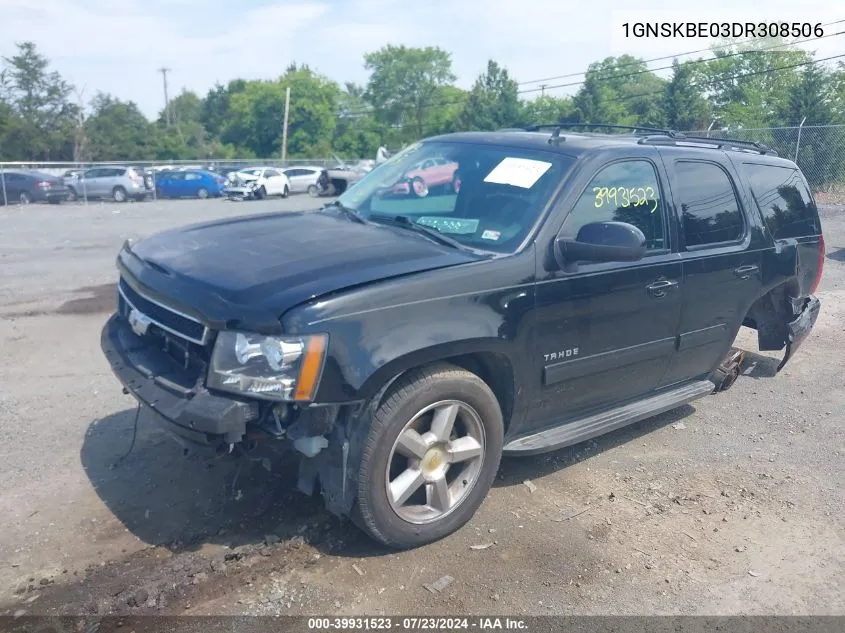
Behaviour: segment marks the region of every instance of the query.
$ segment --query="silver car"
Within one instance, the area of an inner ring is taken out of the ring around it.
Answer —
[[[306,192],[315,197],[319,191],[318,184],[318,180],[323,168],[315,166],[297,166],[284,169],[283,173],[287,176],[290,183],[290,189],[291,193],[302,193]]]
[[[70,200],[84,197],[91,198],[109,198],[117,202],[124,202],[130,198],[142,200],[152,194],[152,178],[147,176],[140,168],[123,166],[100,166],[90,168],[75,176],[66,178],[65,181],[70,191]]]

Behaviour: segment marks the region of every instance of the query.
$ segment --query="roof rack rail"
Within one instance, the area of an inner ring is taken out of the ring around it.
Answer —
[[[588,128],[592,129],[599,128],[603,128],[632,131],[635,133],[639,131],[644,132],[663,134],[670,137],[680,135],[680,133],[673,130],[643,126],[634,126],[611,124],[589,123],[569,123],[560,122],[549,124],[537,124],[526,127],[526,131],[536,131],[542,128]]]
[[[748,141],[718,137],[688,136],[682,133],[677,133],[673,136],[665,135],[652,135],[641,138],[638,142],[642,144],[669,145],[676,145],[679,143],[702,144],[714,146],[717,149],[734,148],[742,150],[752,150],[764,155],[778,156],[776,151],[761,143],[756,141]]]

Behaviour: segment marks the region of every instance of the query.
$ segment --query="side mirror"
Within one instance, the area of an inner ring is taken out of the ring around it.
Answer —
[[[596,222],[583,225],[574,240],[559,235],[554,241],[554,253],[557,263],[563,268],[580,261],[595,262],[638,261],[646,255],[646,239],[642,231],[633,225],[622,222]]]

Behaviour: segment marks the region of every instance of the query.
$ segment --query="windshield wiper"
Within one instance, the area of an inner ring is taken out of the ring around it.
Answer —
[[[356,210],[343,204],[337,200],[327,204],[324,208],[335,208],[339,210],[348,218],[356,222],[363,224],[369,224],[368,220]]]
[[[381,215],[375,216],[371,215],[371,218],[387,221],[394,226],[411,230],[424,235],[443,245],[453,248],[461,250],[471,251],[471,249],[458,241],[443,234],[436,228],[415,223],[411,217],[406,215],[399,215],[393,216]]]

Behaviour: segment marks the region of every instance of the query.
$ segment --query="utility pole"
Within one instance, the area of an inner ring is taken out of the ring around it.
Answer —
[[[162,74],[163,78],[163,84],[165,107],[165,118],[166,126],[169,127],[170,125],[170,119],[169,100],[168,95],[167,74],[170,70],[169,68],[163,67],[157,70]]]
[[[285,102],[284,115],[281,150],[281,157],[282,161],[286,161],[288,128],[289,116],[290,97],[291,91],[290,86],[286,87]]]
[[[549,85],[544,83],[542,84],[540,84],[541,93],[541,97],[544,96],[545,92],[545,88]]]

